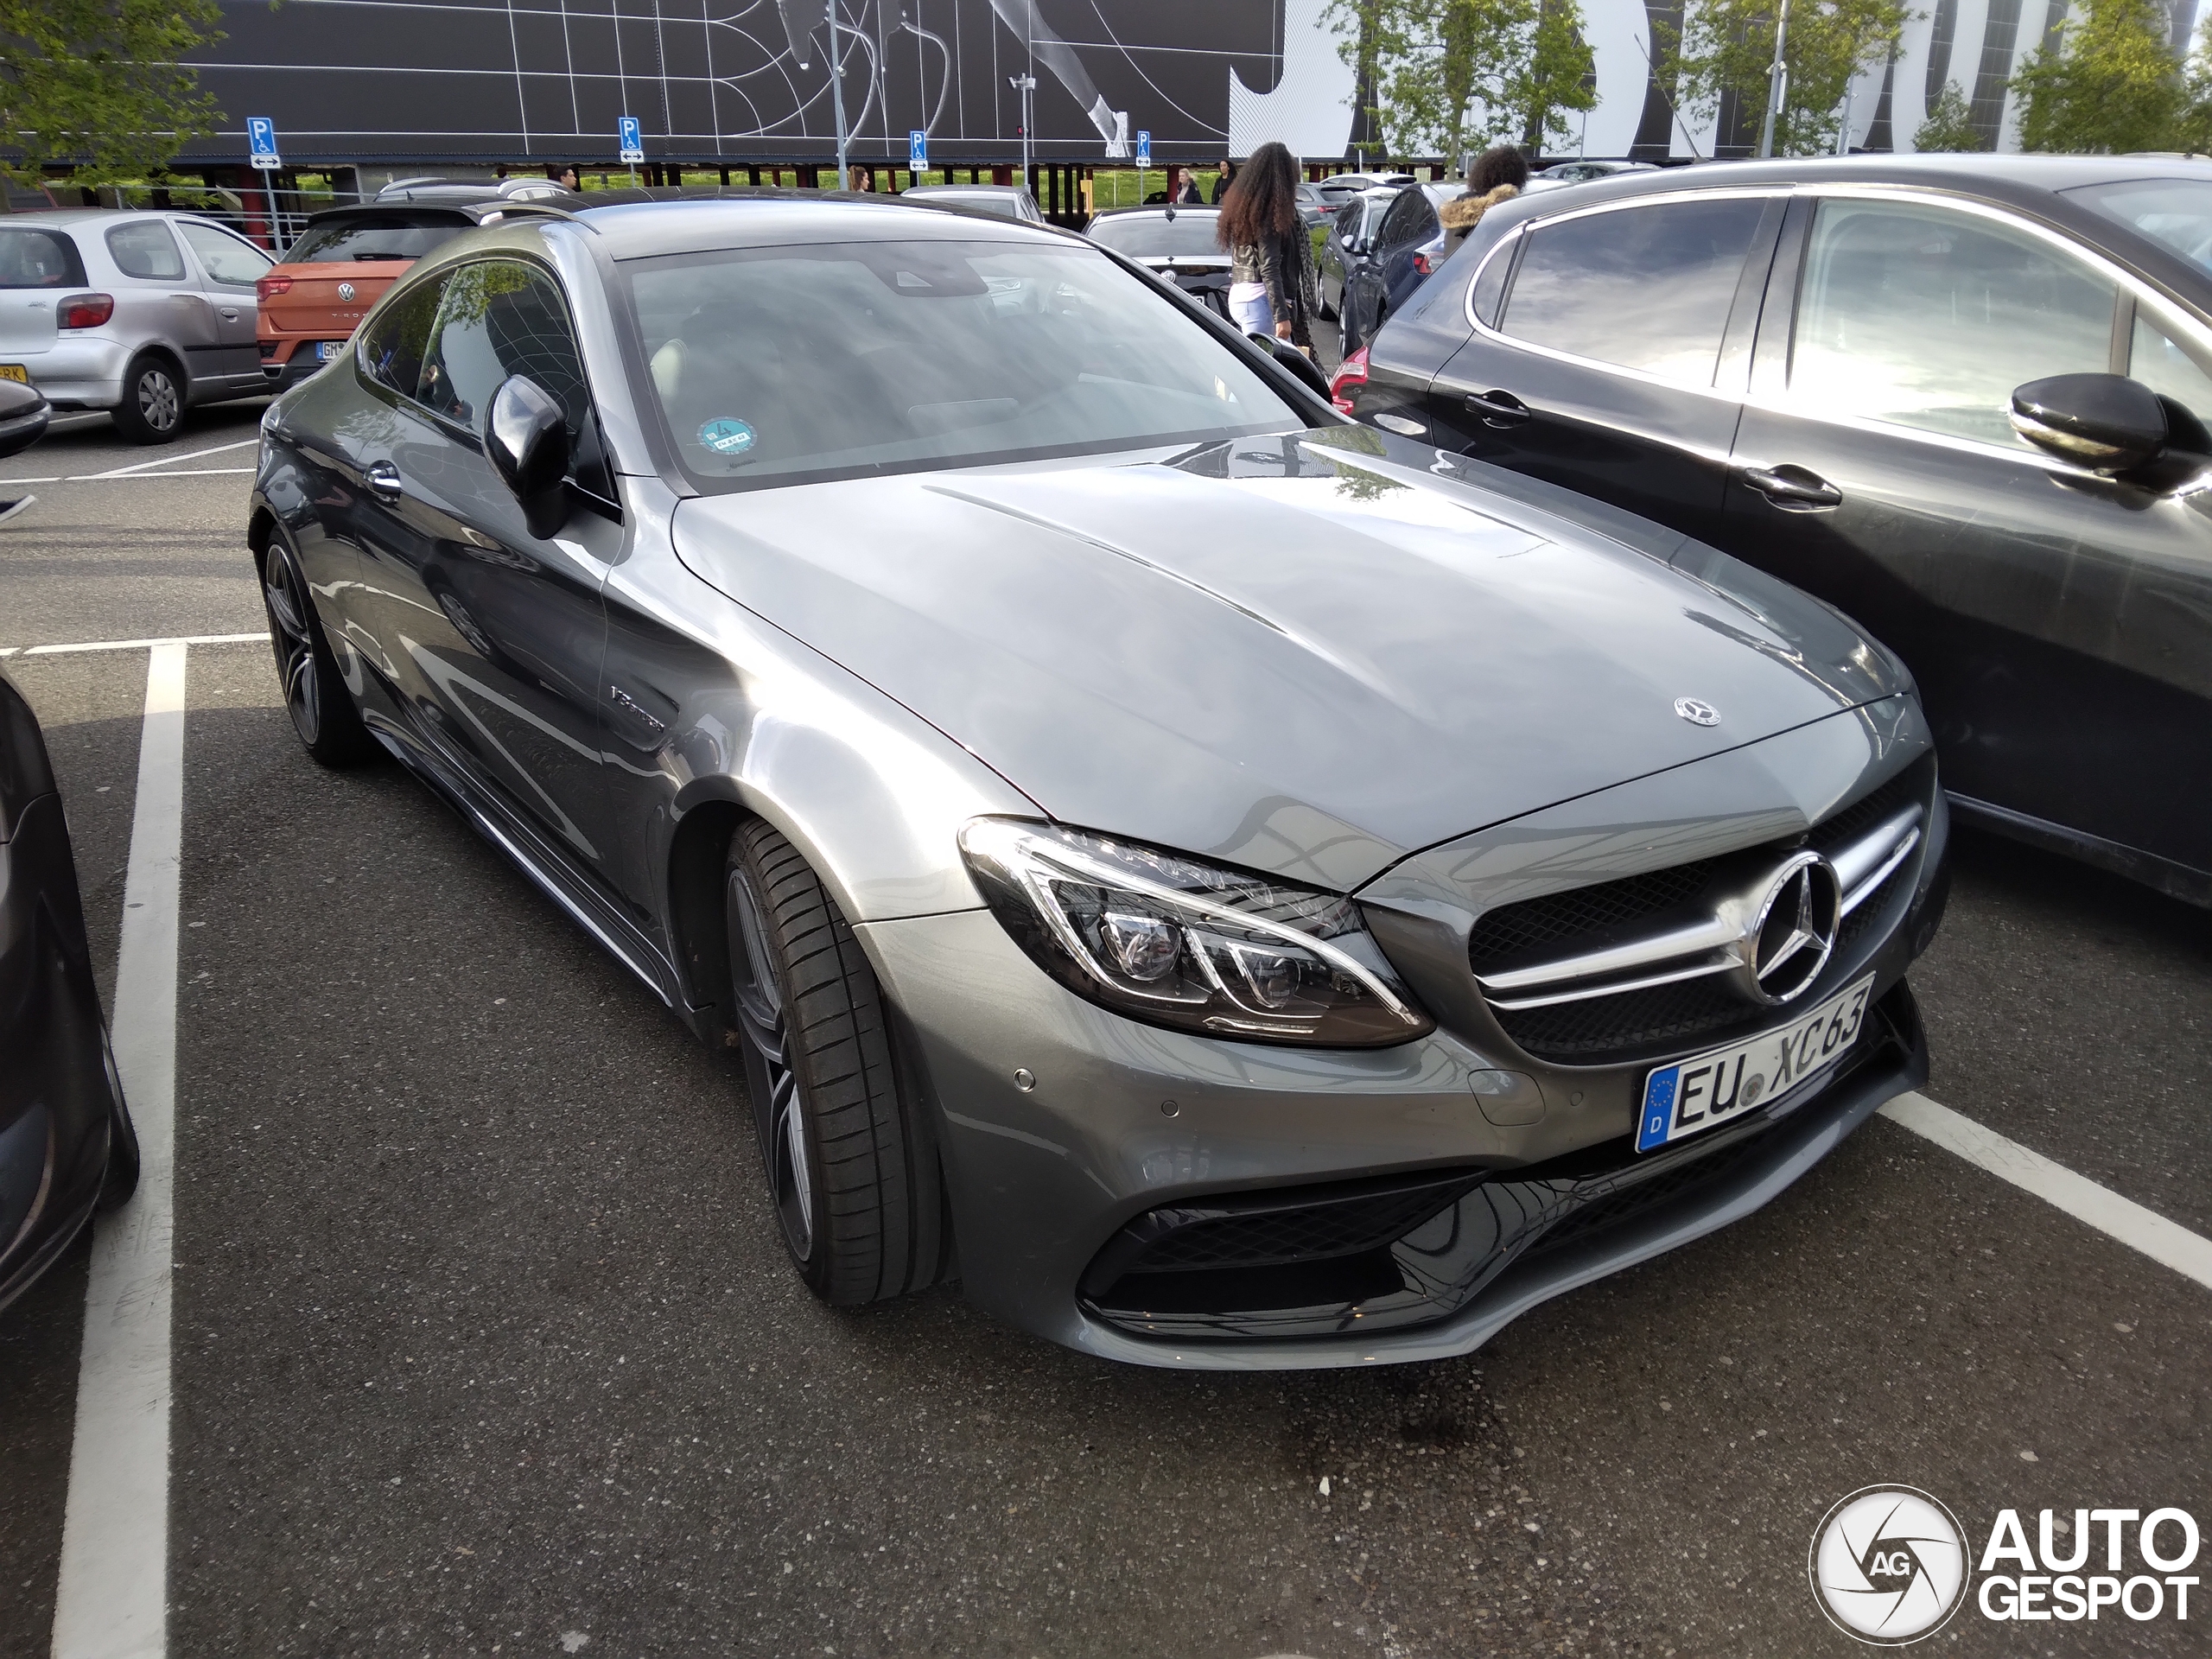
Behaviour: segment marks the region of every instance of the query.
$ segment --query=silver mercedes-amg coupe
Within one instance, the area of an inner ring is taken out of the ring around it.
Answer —
[[[956,1274],[973,1301],[1054,1341],[1139,1363],[1226,1368],[1332,1365],[1464,1353],[1535,1302],[1748,1215],[1927,1069],[1905,970],[1941,915],[1947,822],[1914,685],[1893,658],[1838,613],[1692,541],[1560,491],[1340,419],[1308,376],[1134,266],[1069,234],[912,205],[760,194],[510,215],[419,262],[364,321],[352,353],[272,405],[250,526],[292,721],[314,758],[337,766],[388,750],[447,798],[711,1045],[736,1046],[772,1207],[798,1271],[832,1303],[887,1298]]]

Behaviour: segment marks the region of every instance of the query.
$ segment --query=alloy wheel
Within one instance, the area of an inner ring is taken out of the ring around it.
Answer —
[[[181,402],[175,382],[164,369],[153,365],[142,372],[137,385],[137,405],[147,425],[156,431],[168,432],[177,425],[181,410]]]
[[[312,747],[320,737],[322,724],[320,685],[315,665],[307,597],[294,564],[280,543],[272,543],[265,556],[264,578],[264,601],[271,625],[270,635],[287,709],[302,741]]]
[[[757,898],[742,871],[730,873],[728,899],[736,918],[743,961],[732,963],[739,1028],[754,1064],[748,1067],[756,1129],[773,1202],[792,1255],[804,1263],[813,1249],[812,1179],[798,1081],[790,1062],[788,1026]]]

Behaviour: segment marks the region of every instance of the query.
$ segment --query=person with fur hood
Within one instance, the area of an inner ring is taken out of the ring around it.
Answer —
[[[1501,144],[1482,153],[1471,168],[1465,193],[1443,206],[1439,215],[1446,233],[1446,253],[1456,251],[1488,209],[1520,194],[1529,177],[1527,162],[1519,149]]]

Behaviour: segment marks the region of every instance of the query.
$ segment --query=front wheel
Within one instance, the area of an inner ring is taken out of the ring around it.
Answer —
[[[111,414],[117,430],[130,442],[143,445],[165,442],[175,437],[181,429],[185,404],[185,386],[175,365],[164,358],[150,354],[136,359],[125,372],[121,400]]]
[[[948,1247],[935,1136],[917,1100],[880,985],[839,907],[793,846],[766,822],[748,818],[733,836],[726,860],[724,894],[734,1027],[742,1052],[757,1140],[785,1251],[811,1290],[830,1304],[854,1305],[891,1297],[931,1284],[945,1271]]]
[[[344,767],[370,758],[377,750],[325,640],[300,563],[281,535],[274,533],[261,556],[264,606],[285,705],[299,738],[310,756],[324,766]]]

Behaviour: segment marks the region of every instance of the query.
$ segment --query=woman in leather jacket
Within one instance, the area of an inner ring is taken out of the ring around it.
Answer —
[[[1318,280],[1311,239],[1297,209],[1297,165],[1283,143],[1273,142],[1262,145],[1237,172],[1222,200],[1218,219],[1218,241],[1231,252],[1230,318],[1247,332],[1271,333],[1312,354],[1311,321],[1318,307]]]

